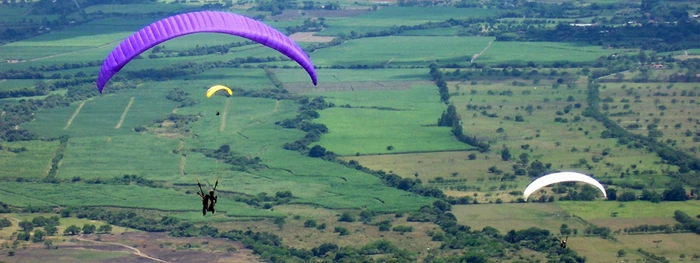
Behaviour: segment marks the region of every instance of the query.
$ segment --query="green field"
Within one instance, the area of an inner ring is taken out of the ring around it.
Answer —
[[[38,80],[13,79],[12,79],[0,79],[0,91],[5,91],[22,89],[27,88],[27,89],[31,89],[35,87],[35,84]]]
[[[672,217],[675,210],[680,210],[692,216],[700,214],[700,202],[696,201],[676,202],[667,202],[655,204],[650,202],[643,201],[629,202],[569,202],[561,201],[556,204],[569,213],[574,214],[587,220],[602,218],[609,218],[613,212],[617,212],[617,217],[622,218],[666,217]]]
[[[639,51],[632,49],[617,50],[605,49],[599,46],[592,46],[584,44],[570,43],[546,42],[500,42],[496,41],[481,55],[475,61],[481,63],[508,62],[534,62],[541,63],[545,62],[564,61],[578,62],[591,61],[595,60],[602,56],[608,56],[614,53],[633,53]]]
[[[369,38],[350,40],[342,45],[316,51],[310,55],[316,65],[362,65],[366,64],[417,65],[428,65],[437,59],[443,63],[467,63],[473,55],[482,51],[493,38],[487,37],[432,37],[410,36],[391,36],[387,37]]]
[[[354,17],[330,18],[326,19],[326,23],[330,26],[318,34],[321,35],[335,36],[341,34],[350,35],[352,30],[358,33],[377,32],[389,29],[394,26],[410,26],[422,24],[429,22],[442,22],[449,19],[483,18],[496,15],[498,11],[491,9],[478,9],[474,8],[466,9],[462,8],[442,7],[421,8],[417,7],[385,7],[375,11],[370,12]]]
[[[414,86],[409,90],[381,91],[334,92],[324,93],[328,98],[330,102],[340,105],[348,104],[354,107],[389,107],[397,110],[389,110],[366,108],[346,108],[336,107],[320,111],[321,117],[316,121],[329,127],[330,132],[322,137],[318,144],[340,155],[414,152],[473,149],[471,146],[461,143],[451,136],[449,128],[435,126],[437,122],[429,117],[438,116],[444,109],[444,104],[439,101],[439,95],[434,86]],[[393,149],[387,148],[391,145]]]
[[[41,79],[0,79],[0,91],[11,97],[0,99],[0,138],[10,138],[16,130],[27,129],[39,138],[31,141],[0,141],[0,201],[14,211],[0,215],[14,224],[0,230],[0,244],[8,248],[19,229],[17,222],[48,213],[25,213],[28,207],[94,207],[132,212],[157,220],[166,214],[199,226],[215,226],[219,231],[246,230],[274,233],[285,246],[308,249],[329,243],[357,248],[384,239],[415,254],[409,261],[421,262],[429,256],[461,255],[477,248],[500,262],[556,261],[554,249],[531,250],[523,243],[507,245],[503,236],[492,238],[478,232],[492,226],[505,236],[510,231],[540,227],[557,236],[563,223],[576,230],[569,240],[569,247],[590,262],[650,261],[635,250],[642,249],[680,263],[680,254],[692,257],[700,236],[692,233],[628,233],[623,229],[645,225],[676,225],[673,213],[679,209],[694,218],[700,214],[700,201],[650,203],[606,201],[600,194],[594,201],[531,202],[542,196],[562,197],[549,186],[525,203],[517,203],[523,189],[533,180],[525,166],[539,160],[551,171],[576,171],[592,175],[619,193],[641,189],[621,185],[639,183],[646,189],[662,193],[676,180],[667,175],[680,169],[650,150],[601,136],[606,130],[602,123],[583,115],[588,103],[589,72],[621,68],[619,73],[600,78],[600,111],[633,133],[648,135],[647,125],[656,123],[660,141],[700,157],[699,107],[700,87],[697,83],[636,82],[647,65],[637,62],[642,36],[623,45],[613,37],[602,36],[597,45],[537,39],[544,29],[558,29],[558,23],[621,23],[647,16],[634,8],[618,8],[612,0],[552,1],[566,11],[541,9],[542,2],[467,1],[426,3],[371,1],[314,2],[314,7],[298,9],[278,3],[241,0],[236,2],[176,1],[131,4],[84,2],[85,17],[70,3],[57,3],[54,9],[21,3],[0,5],[0,36],[21,35],[6,28],[49,32],[0,45],[0,74],[15,78],[13,70],[42,73]],[[226,52],[196,56],[182,52],[204,47],[225,45],[248,40],[227,34],[207,33],[187,35],[159,44],[163,52],[146,51],[125,66],[106,87],[108,93],[74,101],[76,87],[67,87],[49,92],[71,98],[71,105],[47,109],[35,102],[48,96],[19,97],[9,91],[34,87],[36,82],[73,78],[78,73],[96,77],[101,67],[88,64],[101,61],[119,42],[141,28],[168,15],[203,9],[217,9],[253,17],[287,34],[285,29],[323,20],[324,28],[303,28],[300,35],[330,36],[343,41],[327,47],[316,39],[295,40],[302,47],[315,49],[308,54],[317,70],[318,85],[311,84],[308,74],[295,61],[249,62],[251,58],[279,58],[284,55],[261,44],[232,47]],[[63,237],[51,237],[61,249],[43,249],[43,244],[17,244],[15,257],[2,248],[1,262],[37,261],[80,262],[135,260],[136,256],[114,250],[101,253]],[[433,222],[413,222],[412,216],[440,206],[427,187],[438,188],[447,196],[469,201],[469,205],[453,204],[450,212],[473,231],[464,236],[448,234],[442,242],[432,234],[448,231]],[[304,98],[322,97],[330,106],[317,112],[320,117],[309,121],[326,126],[329,131],[300,150],[285,150],[285,144],[304,139],[308,133],[276,124],[300,115]],[[650,70],[649,77],[663,80],[678,72],[695,72],[682,67],[700,54],[698,48],[657,53],[665,68]],[[436,126],[449,104],[454,106],[464,134],[491,144],[487,153],[457,140],[450,127]],[[131,72],[184,67],[187,72],[157,82],[147,78],[127,82],[138,84],[135,89],[111,90]],[[198,180],[206,189],[218,181],[219,198],[216,215],[201,216]],[[104,237],[134,247],[157,250],[158,244],[131,240],[119,234],[133,230],[115,226],[114,235]],[[401,181],[391,181],[335,162],[335,158],[401,176]],[[217,84],[253,92],[205,98],[206,89]],[[199,102],[185,107],[165,97],[177,87]],[[440,100],[439,77],[430,74],[432,62],[439,66],[451,97],[447,103]],[[228,144],[233,158],[218,160],[196,151],[219,148]],[[59,232],[69,225],[104,224],[102,221],[62,217]],[[228,254],[231,260],[259,245],[235,242]],[[613,233],[609,239],[583,233],[590,227],[608,227]],[[380,231],[377,222],[413,227],[411,232]],[[157,187],[116,181],[126,175],[139,175]],[[312,159],[307,151],[317,145],[336,154]],[[386,36],[394,27],[419,25],[427,27]],[[204,254],[205,236],[191,242],[191,250]],[[174,115],[194,118],[187,125],[163,119]],[[498,41],[505,33],[536,41]],[[375,259],[392,254],[370,249],[362,252]],[[450,246],[473,237],[474,244],[456,250]],[[339,216],[346,211],[359,220],[340,223]],[[373,212],[370,222],[359,219],[363,211]],[[304,226],[310,218],[327,228]],[[290,199],[274,197],[286,191],[292,192]],[[337,226],[347,228],[347,236],[334,231]],[[325,258],[342,256],[341,252],[331,252]],[[40,13],[65,12],[64,17]],[[30,121],[16,124],[18,115]],[[278,250],[261,251],[261,258]],[[463,5],[478,4],[476,8],[456,8]],[[33,108],[8,107],[22,103]],[[616,53],[624,56],[597,60]],[[502,159],[506,147],[511,159]],[[547,21],[542,24],[529,23],[535,19]],[[240,165],[250,159],[260,163]],[[684,185],[689,192],[698,186]],[[60,12],[60,4],[71,6]],[[628,254],[618,258],[619,249]],[[678,47],[669,43],[666,50]],[[616,30],[628,30],[616,24]]]
[[[3,142],[0,152],[0,177],[4,177],[34,179],[39,179],[45,177],[51,167],[51,160],[60,142],[56,141],[45,142],[41,141],[21,141],[19,142]],[[26,147],[26,151],[16,153],[9,150],[16,149],[20,149]]]

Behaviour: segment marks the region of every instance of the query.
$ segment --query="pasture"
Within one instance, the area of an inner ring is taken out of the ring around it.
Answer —
[[[470,226],[474,230],[480,230],[488,226],[498,229],[501,233],[506,234],[510,229],[523,230],[532,227],[536,227],[548,230],[554,234],[558,234],[561,225],[566,224],[572,229],[584,230],[586,225],[566,211],[562,209],[555,203],[503,203],[505,204],[481,205],[456,205],[452,207],[452,212],[456,217],[459,223]]]
[[[475,83],[476,85],[454,82],[449,85],[452,93],[451,101],[461,117],[464,133],[492,142],[492,153],[488,154],[489,162],[501,169],[515,162],[538,160],[544,164],[551,164],[551,169],[572,170],[592,174],[599,178],[609,178],[620,181],[616,176],[631,166],[634,176],[625,177],[624,181],[641,181],[650,184],[653,177],[655,187],[659,187],[669,178],[662,176],[657,163],[661,161],[659,157],[644,150],[630,149],[623,145],[619,145],[615,139],[601,139],[600,135],[604,130],[601,124],[594,120],[581,115],[586,103],[585,85],[577,84],[571,88],[551,88],[545,80],[538,84],[515,86],[505,81]],[[504,162],[501,157],[504,147],[508,148],[512,161]],[[462,175],[468,175],[469,171],[455,171]],[[640,171],[652,171],[645,175]],[[508,167],[504,172],[510,172]],[[517,120],[521,115],[522,121]]]
[[[600,90],[601,103],[602,111],[608,114],[611,119],[617,121],[621,126],[634,133],[646,135],[650,134],[650,129],[656,132],[659,140],[668,142],[672,146],[700,157],[700,139],[696,135],[700,130],[698,126],[699,121],[696,116],[700,113],[697,106],[700,102],[700,85],[693,83],[622,83],[605,83]]]
[[[93,206],[108,207],[131,208],[162,211],[181,212],[190,212],[200,211],[200,198],[193,194],[187,194],[170,189],[144,187],[133,185],[113,185],[74,183],[58,184],[51,184],[32,182],[23,183],[7,182],[0,185],[0,191],[15,194],[19,198],[4,199],[7,203],[18,204],[21,198],[39,200],[54,206]],[[242,203],[227,201],[217,205],[218,217],[266,217],[277,216],[278,214],[270,211],[252,208]]]
[[[219,229],[224,230],[236,229],[240,230],[253,229],[274,229],[280,235],[284,244],[292,247],[309,249],[325,243],[334,243],[340,246],[349,246],[358,248],[378,240],[389,240],[399,248],[422,252],[426,251],[426,248],[436,248],[440,246],[439,242],[434,241],[426,234],[430,231],[439,231],[439,226],[429,223],[407,222],[406,215],[395,219],[394,214],[378,215],[373,217],[372,224],[386,220],[391,222],[392,227],[400,225],[414,227],[412,232],[403,233],[392,231],[379,231],[377,226],[363,223],[359,220],[352,222],[339,222],[338,219],[341,212],[308,206],[294,205],[284,205],[275,207],[276,212],[284,213],[288,216],[281,227],[268,220],[263,221],[233,222],[217,222],[211,224]],[[334,231],[334,227],[343,227],[349,230],[349,235],[340,235]],[[316,222],[316,227],[305,227],[304,225],[307,220],[312,220]],[[322,224],[326,224],[325,230],[316,228]],[[356,219],[358,214],[351,211]],[[421,257],[426,255],[417,255]]]
[[[458,8],[437,6],[428,8],[420,7],[383,7],[375,11],[368,12],[354,17],[330,17],[326,19],[327,28],[317,34],[323,36],[336,36],[340,34],[350,35],[352,30],[358,33],[379,32],[383,30],[387,30],[394,26],[410,26],[422,24],[430,22],[442,22],[452,18],[453,19],[482,18],[496,15],[497,11],[493,9],[463,8]]]
[[[290,190],[297,198],[292,202],[309,203],[335,208],[366,208],[380,211],[411,210],[432,200],[383,186],[378,178],[331,163],[302,156],[298,152],[281,149],[283,144],[304,137],[301,131],[283,128],[273,123],[279,120],[296,116],[296,104],[292,101],[277,101],[273,99],[239,97],[202,99],[195,107],[176,108],[178,114],[192,114],[201,116],[196,122],[189,124],[190,132],[170,131],[151,127],[148,132],[136,133],[133,128],[140,125],[148,125],[151,120],[164,116],[172,112],[175,105],[164,98],[170,88],[187,83],[180,81],[160,83],[145,83],[137,89],[94,98],[90,101],[75,103],[69,107],[37,112],[35,121],[22,126],[46,136],[71,135],[56,177],[62,179],[71,179],[77,177],[88,179],[120,177],[125,174],[136,174],[149,179],[191,185],[199,178],[213,182],[217,176],[224,181],[237,183],[222,183],[221,190],[254,195],[265,192],[272,196],[278,191]],[[217,148],[224,144],[230,144],[236,153],[243,156],[260,157],[268,169],[240,172],[226,171],[231,167],[197,153],[186,153],[191,148]],[[195,97],[199,97],[198,90],[181,86]],[[227,112],[221,116],[214,116],[215,111]],[[225,107],[226,99],[231,106]],[[174,152],[185,152],[185,156]]]
[[[22,230],[17,224],[22,221],[31,221],[36,217],[42,216],[45,218],[50,218],[54,216],[59,216],[59,224],[57,227],[57,236],[61,236],[66,228],[72,225],[82,228],[86,224],[92,224],[99,228],[101,225],[110,225],[105,222],[97,220],[91,220],[86,218],[66,217],[62,217],[55,213],[43,213],[21,214],[16,214],[12,213],[10,214],[3,214],[0,218],[8,218],[14,224],[10,227],[0,229],[0,237],[5,238],[9,238],[14,232]],[[112,229],[111,234],[121,234],[125,232],[140,232],[142,231],[112,225]],[[43,227],[35,227],[35,229],[43,229]]]
[[[613,212],[617,213],[617,218],[654,218],[663,217],[672,218],[675,210],[680,210],[692,216],[700,214],[700,201],[691,200],[683,202],[662,202],[657,204],[646,201],[622,202],[584,202],[562,201],[556,202],[557,205],[569,213],[576,215],[586,220],[600,219],[605,218],[610,218]]]
[[[650,260],[644,255],[636,250],[640,249],[658,256],[662,256],[674,263],[679,262],[685,262],[693,256],[698,254],[695,245],[700,239],[697,234],[689,233],[681,233],[679,234],[662,234],[640,235],[622,235],[616,236],[617,242],[596,237],[570,237],[568,242],[572,248],[575,246],[575,250],[581,255],[586,256],[589,261],[596,262],[618,262],[622,260],[631,262],[639,260]],[[626,254],[622,257],[618,256],[618,250],[623,250]],[[685,258],[680,258],[682,253]]]
[[[341,45],[318,50],[310,54],[314,64],[319,66],[346,65],[373,65],[380,64],[403,65],[420,65],[427,66],[432,62],[438,60],[442,63],[468,63],[474,54],[481,52],[493,38],[489,37],[455,37],[437,36],[433,37],[413,36],[390,36],[384,37],[368,38],[349,40]]]
[[[3,79],[1,80],[0,81],[0,91],[7,91],[25,89],[31,89],[35,87],[36,80],[14,79]]]
[[[532,61],[538,63],[561,61],[581,62],[588,61],[592,61],[602,56],[608,56],[614,53],[620,53],[620,54],[637,52],[637,50],[631,49],[618,50],[604,49],[599,46],[593,46],[585,44],[571,43],[545,42],[520,42],[516,41],[506,42],[500,42],[496,41],[482,54],[474,61],[481,63],[516,62],[524,63]]]
[[[439,102],[439,96],[436,86],[419,85],[407,90],[339,92],[324,93],[328,101],[335,103],[337,107],[330,108],[319,112],[321,116],[316,122],[325,124],[329,129],[329,133],[322,136],[318,144],[340,155],[417,152],[472,149],[473,147],[462,143],[456,140],[447,127],[437,127],[435,118],[444,110],[444,103]],[[337,106],[346,104],[356,108],[346,108]],[[370,108],[368,107],[385,107],[390,108]]]
[[[481,202],[495,202],[498,198],[507,203],[522,196],[520,195],[507,195],[512,191],[522,191],[531,180],[529,177],[518,177],[513,181],[501,182],[501,176],[489,174],[489,168],[494,166],[503,171],[512,169],[510,164],[501,160],[499,155],[491,153],[480,153],[474,149],[470,151],[452,151],[421,153],[391,154],[353,156],[345,156],[341,158],[346,161],[355,160],[364,166],[374,170],[383,170],[387,172],[392,172],[404,178],[418,178],[426,184],[440,188],[449,196],[472,196],[477,192],[475,199]],[[468,159],[471,154],[476,156],[475,160]],[[461,180],[455,183],[450,180]]]
[[[51,166],[51,161],[54,156],[55,152],[59,145],[59,141],[40,141],[1,142],[2,148],[0,150],[0,177],[9,178],[23,178],[31,180],[41,179],[47,175]]]

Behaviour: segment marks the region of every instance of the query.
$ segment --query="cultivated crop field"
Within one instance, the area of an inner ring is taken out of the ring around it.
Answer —
[[[481,52],[493,39],[489,37],[446,37],[398,36],[369,38],[349,40],[342,45],[316,51],[310,55],[315,64],[320,66],[341,65],[370,65],[379,64],[402,65],[426,65],[433,61],[438,60],[448,63],[468,63],[474,54]]]
[[[536,62],[541,63],[545,62],[566,61],[576,62],[591,61],[603,56],[607,56],[616,53],[623,53],[636,52],[637,50],[630,49],[624,50],[620,50],[604,49],[600,47],[580,44],[549,42],[521,42],[513,41],[511,42],[494,42],[476,61],[481,63],[496,62]]]
[[[699,235],[688,233],[630,235],[620,230],[645,225],[676,225],[673,212],[679,209],[694,218],[700,213],[699,201],[653,203],[605,201],[600,194],[594,201],[531,202],[544,195],[559,197],[550,186],[533,194],[528,203],[517,203],[525,186],[533,180],[526,168],[535,161],[543,162],[548,171],[564,170],[582,172],[613,183],[605,187],[640,194],[640,186],[661,193],[675,182],[668,174],[680,169],[647,149],[631,147],[615,138],[601,138],[607,127],[583,114],[588,106],[588,81],[610,81],[600,88],[600,110],[628,130],[646,136],[656,126],[658,140],[700,157],[697,103],[700,89],[695,83],[631,82],[642,74],[632,59],[619,65],[598,58],[616,54],[638,56],[639,48],[608,48],[608,42],[597,45],[541,39],[529,31],[558,28],[557,23],[586,23],[620,18],[607,5],[579,16],[573,11],[530,28],[513,30],[538,16],[516,3],[511,7],[486,1],[470,8],[454,7],[471,3],[437,3],[433,6],[398,6],[396,1],[316,3],[304,9],[244,1],[228,3],[201,2],[102,4],[81,1],[85,14],[68,10],[64,20],[57,15],[34,15],[29,3],[0,5],[0,36],[13,35],[5,29],[14,25],[49,32],[0,45],[0,89],[8,98],[0,98],[0,139],[0,169],[0,202],[13,212],[0,214],[14,224],[0,230],[7,248],[20,229],[17,222],[50,213],[19,213],[39,206],[51,209],[85,206],[134,212],[158,222],[164,214],[197,226],[215,226],[219,232],[234,230],[274,233],[286,247],[311,249],[326,243],[358,248],[384,239],[415,254],[418,263],[430,255],[461,255],[470,249],[449,249],[448,242],[462,239],[441,228],[435,215],[446,207],[433,187],[459,201],[450,208],[458,223],[471,227],[474,242],[511,242],[478,233],[489,226],[503,234],[536,226],[558,236],[562,223],[575,230],[568,247],[591,262],[649,260],[637,248],[678,262],[692,256]],[[91,81],[82,87],[62,87],[42,96],[24,97],[8,91],[36,88],[38,80],[51,85],[58,79],[95,78],[102,60],[125,36],[169,14],[211,9],[224,10],[252,17],[278,29],[306,49],[316,68],[319,83],[315,87],[302,67],[261,43],[203,52],[203,48],[248,41],[241,37],[212,33],[192,34],[164,42],[127,64],[106,87],[107,93],[99,95]],[[46,250],[43,243],[14,245],[15,257],[2,250],[0,262],[18,262],[25,259],[45,262],[53,258],[73,258],[79,262],[139,261],[134,249],[161,260],[195,260],[195,255],[212,263],[225,257],[236,262],[255,262],[251,247],[262,257],[285,250],[210,238],[179,238],[114,226],[113,235],[49,238],[62,249]],[[458,140],[451,127],[437,124],[450,105],[454,106],[464,135],[490,143],[487,153]],[[217,215],[201,216],[198,180],[207,190],[218,180]],[[499,261],[530,257],[545,261],[554,254],[522,248]],[[217,84],[235,88],[233,96],[204,97],[206,89]],[[402,177],[375,175],[336,162],[335,157]],[[660,53],[685,61],[699,54],[698,48]],[[69,225],[104,224],[100,221],[62,217],[59,232]],[[606,227],[615,232],[610,239],[582,233],[589,227]],[[323,99],[330,107],[309,111],[302,97]],[[329,131],[318,136],[308,133],[307,122],[325,125]],[[649,77],[663,79],[677,71],[670,67],[651,71]],[[589,73],[612,68],[625,68],[597,80]],[[50,103],[65,100],[71,104],[51,108],[39,102],[52,95]],[[393,253],[370,248],[363,252],[376,258]],[[613,2],[588,0],[573,4],[585,10],[589,5]],[[504,33],[537,41],[503,41]],[[333,154],[311,157],[316,145]],[[269,242],[263,236],[245,237],[244,242]],[[397,33],[393,26],[424,26]],[[338,221],[345,211],[356,220],[350,222]],[[35,134],[35,140],[8,141]],[[139,180],[123,181],[125,175],[139,176]],[[282,123],[293,123],[299,128],[283,128]],[[436,63],[443,76],[430,71]],[[380,232],[380,221],[392,226]],[[319,118],[298,119],[307,116],[317,113]],[[134,88],[117,90],[122,83]],[[324,28],[309,25],[323,21]]]
[[[413,7],[402,8],[392,7],[385,7],[376,11],[367,13],[354,17],[328,18],[326,23],[330,26],[318,35],[333,35],[344,34],[348,35],[353,31],[358,33],[377,32],[389,29],[393,26],[398,26],[403,25],[410,26],[432,22],[441,22],[451,18],[456,19],[463,19],[476,17],[480,18],[492,16],[496,14],[495,10],[473,9],[467,9],[447,7],[431,7],[427,13],[425,8]]]
[[[433,86],[413,86],[410,90],[390,91],[365,91],[325,93],[335,105],[348,105],[361,108],[349,108],[337,107],[326,109],[320,112],[321,116],[317,121],[328,126],[330,132],[322,137],[319,144],[340,155],[390,153],[397,153],[469,149],[473,147],[461,143],[451,136],[448,127],[437,127],[435,121],[429,118],[437,115],[444,110],[444,104],[439,101],[439,95]],[[368,107],[384,107],[389,108],[370,108]]]

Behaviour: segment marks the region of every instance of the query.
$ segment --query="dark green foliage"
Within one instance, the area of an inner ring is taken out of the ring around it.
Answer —
[[[188,95],[190,95],[191,94],[180,88],[174,88],[167,93],[166,99],[182,103],[178,106],[181,108],[184,107],[193,106],[197,104],[199,104],[199,100],[194,99]]]

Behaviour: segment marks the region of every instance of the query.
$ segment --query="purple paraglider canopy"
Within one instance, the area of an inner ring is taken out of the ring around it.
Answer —
[[[271,27],[253,19],[231,13],[214,11],[201,11],[181,14],[166,18],[153,23],[141,29],[120,43],[104,60],[97,79],[97,87],[101,94],[104,87],[110,78],[134,58],[143,52],[161,43],[174,38],[195,33],[219,33],[235,35],[249,39],[276,50],[295,61],[307,71],[315,86],[317,82],[317,76],[313,65],[308,55],[295,43],[288,37]]]

